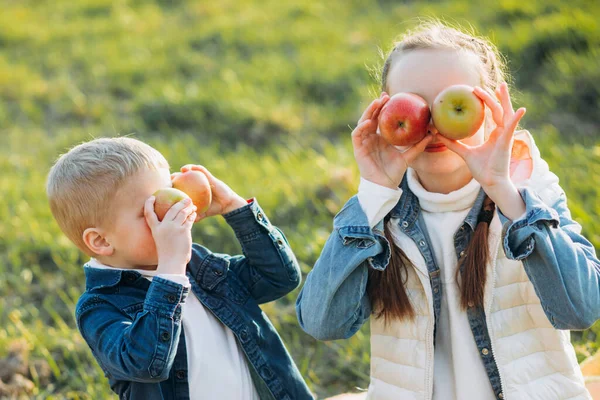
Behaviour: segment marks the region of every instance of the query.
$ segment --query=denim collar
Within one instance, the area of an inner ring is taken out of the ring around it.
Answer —
[[[405,175],[400,185],[402,192],[401,198],[391,211],[389,216],[392,218],[398,218],[399,220],[408,223],[401,225],[404,230],[409,230],[418,219],[421,208],[417,196],[410,190],[406,176]],[[477,218],[485,197],[485,192],[481,188],[471,209],[464,220],[463,226],[466,224],[474,231],[477,224]]]
[[[226,278],[230,263],[228,259],[218,254],[214,254],[204,247],[195,243],[192,248],[192,257],[187,266],[188,274],[193,279],[205,290],[213,290],[215,286]],[[98,289],[116,286],[122,281],[132,283],[143,277],[139,272],[119,269],[105,269],[93,268],[87,264],[83,266],[86,279],[86,290]]]
[[[123,280],[132,283],[143,277],[138,271],[128,271],[120,269],[103,269],[91,267],[85,263],[84,267],[84,271],[86,279],[86,290],[106,288],[115,286]]]

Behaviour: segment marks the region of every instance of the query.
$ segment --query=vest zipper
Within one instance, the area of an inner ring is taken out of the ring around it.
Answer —
[[[495,334],[493,334],[493,329],[491,329],[492,326],[490,318],[490,313],[493,297],[493,291],[495,287],[496,283],[496,267],[499,247],[502,237],[503,236],[499,235],[499,239],[495,241],[494,245],[491,247],[496,250],[490,254],[494,254],[494,257],[492,261],[492,286],[491,284],[492,293],[490,293],[488,304],[486,304],[486,322],[488,329],[488,333],[490,338],[491,350],[493,356],[497,367],[499,376],[501,391],[504,397],[504,400],[508,400],[504,391],[504,386],[502,378],[502,374],[500,370],[500,366],[497,358],[495,352]]]

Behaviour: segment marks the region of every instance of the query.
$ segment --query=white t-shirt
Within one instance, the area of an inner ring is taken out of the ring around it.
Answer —
[[[253,383],[247,362],[242,349],[231,330],[220,322],[198,299],[191,291],[182,305],[182,325],[185,333],[187,356],[190,400],[211,399],[236,400],[260,400]],[[189,279],[186,275],[166,274],[157,275],[156,271],[140,270],[132,270],[138,272],[150,281],[156,276],[190,287]],[[93,258],[86,264],[90,267],[97,268],[119,269],[102,264]]]
[[[415,171],[409,167],[407,174],[407,182],[410,189],[418,198],[436,262],[440,270],[442,289],[441,308],[435,337],[433,400],[461,400],[466,399],[495,400],[494,393],[472,333],[466,312],[460,308],[460,291],[456,281],[457,257],[454,245],[454,234],[466,217],[473,205],[481,186],[474,180],[459,190],[446,194],[432,193],[425,190],[419,181]],[[371,228],[378,224],[391,210],[397,203],[402,193],[401,189],[393,190],[361,179],[358,195],[358,200],[368,219]],[[399,234],[398,219],[391,219],[389,225],[392,236]]]

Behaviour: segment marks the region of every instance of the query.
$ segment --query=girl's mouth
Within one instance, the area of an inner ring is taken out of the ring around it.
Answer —
[[[436,144],[431,144],[426,147],[425,150],[427,152],[439,152],[444,151],[448,148],[442,143],[434,143]]]

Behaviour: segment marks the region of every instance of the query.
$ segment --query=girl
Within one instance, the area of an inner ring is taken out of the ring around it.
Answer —
[[[589,399],[567,330],[588,328],[600,317],[600,265],[592,245],[580,234],[581,227],[572,219],[557,177],[549,171],[528,131],[514,132],[526,109],[513,110],[497,50],[486,41],[437,23],[429,23],[406,35],[389,54],[382,71],[382,95],[367,107],[351,137],[361,178],[357,196],[351,198],[334,219],[334,229],[297,300],[297,314],[302,328],[320,341],[351,337],[371,317],[371,378],[368,399],[511,399],[564,400]],[[418,94],[431,105],[437,94],[450,85],[468,84],[486,104],[486,121],[475,135],[459,142],[441,137],[431,121],[426,138],[410,148],[397,148],[386,143],[377,132],[378,114],[391,95],[402,91]]]

